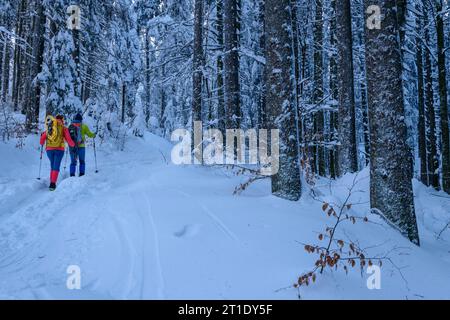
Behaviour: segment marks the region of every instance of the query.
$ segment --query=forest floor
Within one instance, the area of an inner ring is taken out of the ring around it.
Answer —
[[[369,215],[368,169],[356,176],[348,175],[337,181],[317,180],[314,199],[307,190],[300,202],[289,202],[271,196],[269,181],[258,181],[240,195],[233,195],[234,188],[246,179],[220,167],[175,166],[170,163],[171,143],[148,133],[143,139],[134,138],[127,141],[124,152],[106,143],[98,148],[99,173],[95,174],[92,148],[88,148],[88,175],[81,178],[67,178],[67,172],[62,174],[58,188],[55,192],[48,192],[48,160],[44,158],[43,171],[45,178],[39,182],[36,178],[39,166],[38,136],[27,137],[23,149],[16,149],[14,141],[0,145],[0,298],[39,299],[298,299],[298,293],[304,299],[450,299],[450,230],[445,231],[439,239],[437,235],[450,219],[450,197],[415,182],[415,199],[422,246],[416,248],[377,216]],[[381,270],[381,290],[367,289],[367,274],[358,270],[325,272],[313,285],[299,289],[289,288],[301,273],[311,269],[316,259],[305,252],[303,244],[319,244],[318,234],[333,222],[322,210],[322,201],[342,203],[354,178],[358,183],[351,199],[351,215],[368,216],[372,223],[343,224],[337,236],[356,241],[371,255],[388,255],[393,263],[386,261]],[[69,290],[66,286],[69,265],[78,265],[81,271],[81,290]]]

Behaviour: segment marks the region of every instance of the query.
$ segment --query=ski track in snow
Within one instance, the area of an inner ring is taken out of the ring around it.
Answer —
[[[237,236],[227,227],[225,223],[221,220],[214,214],[205,206],[203,205],[201,205],[202,210],[214,221],[217,226],[222,232],[233,240],[237,242],[239,242],[239,240]]]
[[[160,250],[158,232],[152,213],[152,205],[146,193],[142,192],[137,195],[129,195],[132,201],[134,209],[133,211],[137,212],[140,217],[143,237],[142,238],[142,271],[141,292],[140,297],[141,299],[152,298],[163,299],[165,298],[164,289],[164,279],[161,265]]]
[[[135,259],[135,251],[131,241],[127,234],[124,230],[122,223],[116,215],[110,210],[111,215],[117,235],[120,240],[120,244],[121,246],[119,251],[120,253],[118,263],[120,263],[119,272],[118,271],[119,277],[116,281],[115,286],[122,286],[123,295],[122,293],[121,299],[125,299],[131,295],[132,289],[134,271]]]

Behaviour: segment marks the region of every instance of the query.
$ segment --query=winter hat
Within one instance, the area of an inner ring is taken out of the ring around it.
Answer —
[[[75,117],[74,119],[74,123],[81,123],[83,119],[82,115],[78,113]]]

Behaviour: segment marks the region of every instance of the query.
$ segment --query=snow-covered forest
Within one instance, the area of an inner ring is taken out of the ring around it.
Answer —
[[[328,298],[450,299],[450,141],[449,130],[450,2],[441,0],[0,0],[0,237],[0,298],[50,299],[55,298],[162,298],[261,298],[265,299]],[[49,136],[46,115],[63,115],[67,127],[78,113],[94,134],[86,139],[86,178],[68,177],[68,150],[62,159],[58,188],[54,193],[47,193],[47,171],[54,171],[38,142],[43,131]],[[174,163],[174,146],[182,137],[175,132],[193,133],[187,152],[194,165]],[[80,292],[66,290],[66,267],[79,265],[85,282]],[[366,268],[381,267],[383,287],[372,291],[366,284]],[[232,152],[232,161],[221,162],[217,155]],[[208,152],[216,161],[201,161]],[[273,174],[266,174],[269,158]],[[251,151],[254,140],[257,151]]]

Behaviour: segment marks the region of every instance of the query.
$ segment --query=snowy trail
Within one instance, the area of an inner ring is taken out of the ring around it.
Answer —
[[[37,181],[33,175],[38,166],[33,158],[38,151],[32,148],[22,151],[0,145],[0,152],[8,155],[2,164],[8,174],[0,177],[0,286],[0,298],[65,299],[297,299],[297,290],[276,290],[290,285],[300,273],[310,268],[315,260],[304,253],[301,243],[313,242],[328,220],[322,215],[319,202],[306,198],[296,204],[272,197],[266,181],[258,182],[238,198],[231,193],[241,180],[220,169],[176,166],[165,163],[170,157],[171,144],[150,134],[144,140],[129,140],[125,152],[116,151],[106,145],[99,153],[100,174],[93,174],[93,153],[88,149],[88,175],[82,178],[67,178],[65,173],[55,193],[46,191],[47,180]],[[383,282],[385,290],[369,291],[363,277],[357,272],[348,276],[338,273],[329,274],[303,294],[306,298],[400,298],[449,298],[450,237],[446,235],[437,242],[433,236],[447,214],[446,199],[435,198],[436,209],[430,209],[428,190],[416,185],[418,197],[417,203],[420,226],[425,249],[417,249],[389,228],[374,225],[360,226],[345,231],[359,237],[368,246],[388,243],[377,250],[388,250],[393,246],[407,248],[395,258],[409,281],[407,287],[395,268],[387,268]],[[75,264],[81,268],[82,290],[68,290],[66,268]],[[334,193],[340,195],[348,181],[343,180],[336,184]],[[321,191],[332,201],[339,200],[337,195],[327,195],[328,186]],[[365,203],[365,195],[354,202]],[[12,165],[18,157],[22,166]],[[43,173],[49,168],[44,162]]]
[[[132,243],[129,237],[123,227],[123,222],[112,212],[114,211],[109,211],[113,219],[114,223],[115,230],[119,240],[120,248],[119,250],[120,254],[119,258],[117,262],[120,263],[119,271],[118,273],[119,275],[116,280],[116,286],[122,287],[123,293],[122,298],[126,298],[132,295],[133,285],[133,274],[135,273],[136,257],[136,252]]]
[[[152,298],[165,299],[164,288],[164,279],[161,265],[158,232],[152,213],[152,207],[147,195],[142,192],[138,195],[130,195],[135,211],[139,214],[142,224],[142,241],[142,284],[140,298]],[[147,274],[151,272],[153,274]]]

